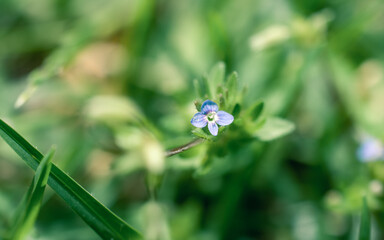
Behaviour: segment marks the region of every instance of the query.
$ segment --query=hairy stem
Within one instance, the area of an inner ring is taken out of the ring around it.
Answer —
[[[174,155],[185,151],[195,146],[200,144],[200,143],[204,142],[204,139],[200,138],[198,138],[186,144],[172,149],[167,151],[165,155],[167,156],[165,157],[169,157]]]

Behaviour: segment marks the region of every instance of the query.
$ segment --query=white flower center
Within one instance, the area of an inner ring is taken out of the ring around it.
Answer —
[[[209,123],[210,122],[216,122],[218,118],[216,112],[209,112],[206,116],[206,117]]]

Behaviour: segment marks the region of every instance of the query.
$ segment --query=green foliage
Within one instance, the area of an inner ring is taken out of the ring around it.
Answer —
[[[224,80],[225,74],[225,64],[222,62],[218,62],[211,70],[207,78],[208,83],[211,95],[212,97],[216,95],[215,91],[218,87],[218,86],[222,85]]]
[[[212,136],[207,133],[203,130],[199,128],[197,128],[193,130],[192,129],[192,133],[198,137],[199,137],[206,140],[212,140],[213,138]]]
[[[51,159],[53,156],[55,151],[52,147],[51,150],[47,154],[41,161],[37,167],[35,175],[31,184],[18,209],[16,213],[15,220],[11,230],[7,239],[12,239],[16,240],[20,239],[24,239],[33,226],[39,212],[44,193],[45,188],[47,183],[51,168]]]
[[[224,82],[225,69],[225,65],[220,62],[213,67],[207,77],[203,77],[204,81],[209,82],[209,89],[216,89],[216,91],[210,91],[210,97],[219,103],[219,110],[224,110],[232,113],[235,119],[233,125],[219,127],[219,135],[216,137],[212,136],[205,128],[194,128],[191,133],[200,138],[216,143],[210,144],[202,161],[200,166],[196,171],[195,175],[200,177],[209,174],[223,173],[221,168],[216,166],[217,161],[226,162],[222,159],[222,153],[216,149],[226,149],[225,153],[231,155],[232,152],[237,152],[239,148],[243,148],[254,140],[266,141],[271,141],[289,134],[295,129],[294,124],[287,120],[269,116],[263,116],[264,102],[260,100],[254,102],[251,106],[244,110],[244,114],[240,114],[242,106],[244,105],[244,92],[240,90],[238,74],[234,71]],[[198,98],[202,95],[198,94],[195,103],[197,111],[200,111],[201,104],[206,98]],[[232,142],[237,142],[236,148],[232,146]],[[196,83],[194,87],[199,87]],[[225,136],[221,137],[222,133]],[[227,164],[231,164],[229,161]]]
[[[268,117],[262,127],[255,132],[255,136],[259,139],[263,141],[270,141],[281,137],[286,135],[290,133],[294,130],[295,126],[290,122],[286,120],[274,117],[270,117],[269,119]]]
[[[367,203],[366,197],[363,198],[362,207],[360,221],[359,236],[358,240],[370,240],[371,238],[371,217],[369,209]]]
[[[258,119],[262,112],[264,108],[264,102],[262,101],[257,101],[257,103],[256,101],[252,107],[250,107],[250,116],[253,121],[256,121]]]
[[[225,96],[228,96],[228,102],[235,102],[238,93],[239,85],[238,75],[237,72],[234,72],[230,74],[226,82],[226,86],[227,90],[225,93]]]
[[[382,150],[384,146],[384,113],[383,109],[384,83],[384,43],[382,12],[383,0],[354,1],[252,0],[226,1],[194,1],[114,0],[108,1],[42,0],[36,1],[0,0],[0,117],[15,127],[19,133],[41,149],[48,149],[54,142],[58,147],[48,182],[55,190],[45,191],[43,204],[29,238],[63,240],[99,238],[94,228],[109,238],[117,232],[125,239],[124,233],[133,231],[125,222],[137,228],[146,240],[182,239],[189,240],[289,239],[302,240],[322,239],[326,240],[359,238],[359,232],[368,233],[366,224],[357,225],[356,217],[361,211],[361,198],[366,195],[369,206],[371,239],[384,239],[383,202],[384,170]],[[8,233],[21,198],[25,196],[33,173],[4,142],[0,142],[0,236]],[[234,115],[234,123],[220,128],[218,136],[212,136],[206,128],[196,130],[189,121],[207,99],[213,100],[223,110]],[[13,145],[33,169],[37,168],[43,156],[27,143],[5,133],[9,142],[20,141]],[[181,150],[175,154],[168,154],[174,149]]]
[[[70,177],[54,164],[52,165],[48,180],[48,184],[61,198],[91,227],[104,239],[139,239],[140,235],[135,230],[95,199],[89,193]],[[39,151],[32,146],[21,136],[9,126],[4,121],[0,120],[0,135],[9,145],[32,169],[37,170],[38,166],[44,157]]]

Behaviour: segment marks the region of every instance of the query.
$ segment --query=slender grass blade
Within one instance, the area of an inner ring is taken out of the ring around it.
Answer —
[[[88,193],[86,190],[54,164],[53,163],[48,180],[48,185],[97,233],[104,239],[135,239],[141,239],[141,235],[125,222]],[[43,159],[43,155],[20,135],[8,125],[4,121],[0,120],[0,135],[8,144],[32,169],[36,170],[40,162]]]
[[[370,223],[370,214],[367,203],[366,198],[365,196],[363,199],[363,201],[362,210],[360,219],[359,238],[357,239],[362,240],[370,240],[370,234],[371,230]]]

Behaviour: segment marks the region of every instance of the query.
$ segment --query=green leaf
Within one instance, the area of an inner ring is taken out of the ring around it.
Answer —
[[[225,65],[223,62],[219,62],[212,68],[209,74],[208,80],[211,91],[215,91],[219,85],[222,85],[224,81],[225,71]],[[211,96],[213,97],[217,94],[215,92],[211,92]]]
[[[51,148],[47,155],[43,158],[38,167],[32,182],[29,188],[20,205],[15,217],[15,222],[11,230],[9,239],[17,240],[20,239],[24,239],[32,227],[38,215],[48,178],[51,168],[51,159],[55,151],[54,148]]]
[[[253,121],[257,120],[260,116],[264,108],[264,102],[262,101],[257,101],[250,109],[250,113],[249,111],[250,116]]]
[[[201,110],[202,102],[199,98],[198,100],[195,100],[194,103],[196,109],[199,113]]]
[[[228,90],[228,102],[233,103],[236,99],[237,96],[239,83],[238,76],[237,72],[234,72],[229,75],[229,76],[226,83],[226,86]]]
[[[295,128],[294,124],[292,122],[279,118],[273,117],[269,117],[266,121],[264,125],[253,135],[262,141],[270,141],[279,138],[288,134],[292,132]]]
[[[232,114],[234,118],[237,118],[240,113],[241,109],[241,106],[238,102],[234,107],[232,113]]]
[[[194,86],[195,94],[197,98],[203,98],[204,96],[204,91],[201,81],[197,80],[199,79],[194,79],[193,82]]]
[[[370,225],[370,213],[367,204],[366,197],[364,197],[363,200],[361,216],[360,220],[359,237],[358,239],[361,240],[370,240],[370,234],[371,230]]]
[[[53,163],[48,180],[48,185],[97,233],[104,239],[141,239],[140,234],[120,218],[103,205],[93,197],[81,186],[69,176],[61,170]],[[4,121],[0,120],[0,135],[10,146],[32,169],[36,170],[43,157],[43,155],[8,125]]]
[[[195,79],[194,80],[194,85],[196,97],[199,98],[203,99],[203,100],[210,97],[210,90],[208,82],[208,79],[205,77],[201,77],[203,78]]]
[[[200,138],[201,138],[212,141],[212,136],[211,136],[206,133],[200,128],[194,128],[196,129],[192,130],[192,133],[196,136]]]
[[[225,109],[226,105],[226,102],[224,97],[223,94],[220,93],[218,98],[219,100],[219,109]]]

